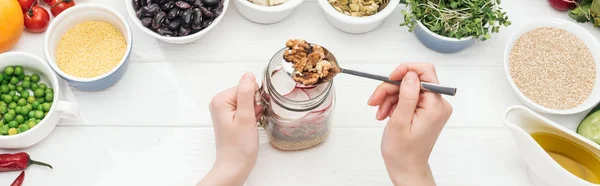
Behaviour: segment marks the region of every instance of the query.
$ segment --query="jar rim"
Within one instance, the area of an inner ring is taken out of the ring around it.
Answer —
[[[276,91],[271,81],[271,78],[269,70],[273,63],[279,60],[275,58],[281,57],[281,62],[283,59],[283,54],[287,48],[284,47],[276,53],[273,56],[265,69],[264,76],[269,92],[271,92],[273,96],[277,98],[273,100],[274,102],[283,108],[291,111],[302,112],[313,110],[323,104],[331,91],[333,85],[332,81],[328,82],[327,87],[318,95],[314,97],[307,100],[300,101],[291,99],[284,96],[280,93]],[[301,109],[291,108],[287,106],[280,102],[281,101],[287,103],[301,106],[306,107]]]

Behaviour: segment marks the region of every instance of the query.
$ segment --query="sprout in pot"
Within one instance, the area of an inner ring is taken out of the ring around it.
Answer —
[[[483,41],[491,38],[490,33],[498,33],[501,26],[509,26],[511,23],[499,5],[501,0],[403,0],[409,10],[402,10],[405,22],[400,26],[408,26],[411,33],[419,21],[429,30],[434,33],[446,37],[460,39],[470,37]]]

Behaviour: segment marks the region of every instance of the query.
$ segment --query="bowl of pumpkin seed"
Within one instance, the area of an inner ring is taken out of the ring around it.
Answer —
[[[347,33],[358,34],[370,32],[375,29],[393,12],[394,12],[400,1],[401,0],[317,0],[324,13],[327,20],[336,28]]]

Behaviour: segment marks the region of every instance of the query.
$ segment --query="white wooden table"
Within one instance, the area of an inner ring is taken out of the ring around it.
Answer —
[[[454,113],[438,141],[430,161],[438,185],[466,186],[470,185],[527,186],[532,184],[526,173],[526,167],[519,157],[513,140],[501,121],[504,110],[511,105],[521,104],[508,84],[503,67],[503,52],[507,40],[519,26],[529,21],[551,17],[569,19],[566,13],[553,10],[545,0],[503,0],[502,5],[508,13],[513,25],[492,36],[491,40],[477,43],[471,48],[456,54],[440,54],[429,50],[419,43],[415,36],[399,25],[402,21],[400,10],[396,11],[377,29],[370,33],[359,35],[346,34],[337,30],[326,21],[316,0],[307,0],[285,21],[271,25],[255,24],[244,19],[232,4],[220,24],[203,39],[187,45],[172,45],[160,42],[143,33],[139,28],[131,24],[134,34],[134,44],[128,72],[118,84],[106,91],[89,93],[74,90],[75,97],[81,106],[85,121],[72,122],[62,121],[48,138],[27,150],[34,158],[51,163],[56,168],[51,170],[41,167],[32,167],[27,170],[25,186],[140,185],[195,185],[211,167],[215,156],[213,131],[207,105],[214,94],[237,83],[243,72],[250,71],[259,75],[274,52],[281,48],[288,38],[303,38],[327,46],[346,67],[386,75],[401,62],[429,62],[435,64],[442,84],[458,87],[457,97],[447,97],[454,108]],[[260,130],[260,146],[258,162],[247,182],[251,186],[285,185],[391,185],[380,154],[380,140],[385,123],[374,120],[376,109],[366,106],[367,98],[379,82],[348,76],[339,76],[335,83],[338,98],[332,135],[325,143],[309,150],[294,152],[281,152],[270,146],[264,132]],[[13,51],[25,51],[43,57],[43,35],[26,33]],[[549,117],[570,128],[574,129],[583,115]],[[107,4],[127,16],[123,0],[97,0],[97,3]],[[9,185],[20,172],[0,173],[0,185]],[[598,39],[600,31],[586,23],[585,28],[590,30]],[[0,149],[0,153],[17,152]],[[215,76],[223,77],[214,81]]]

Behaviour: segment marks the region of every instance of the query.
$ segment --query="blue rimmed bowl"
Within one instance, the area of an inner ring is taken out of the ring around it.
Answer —
[[[44,46],[45,56],[50,67],[62,78],[72,86],[83,91],[100,91],[109,88],[120,80],[126,72],[128,61],[132,48],[132,43],[133,35],[129,25],[125,18],[115,10],[106,6],[93,3],[86,3],[78,5],[66,10],[54,19],[46,32]],[[85,21],[104,21],[116,27],[122,34],[125,38],[127,46],[126,51],[119,64],[110,71],[97,77],[89,78],[81,78],[70,75],[64,72],[57,66],[56,59],[56,50],[61,37],[72,27]]]
[[[459,39],[442,36],[429,30],[429,29],[419,21],[415,21],[418,22],[414,29],[414,33],[422,44],[423,44],[428,48],[434,51],[442,53],[455,53],[463,50],[469,47],[474,43],[476,39],[473,36]]]

